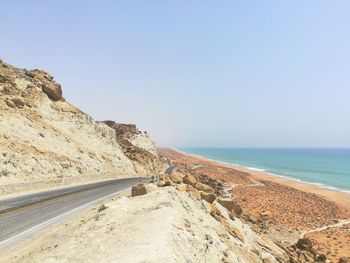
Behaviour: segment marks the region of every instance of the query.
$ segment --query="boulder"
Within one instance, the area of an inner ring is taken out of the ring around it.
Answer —
[[[200,193],[201,199],[202,199],[208,202],[209,203],[213,203],[215,201],[216,197],[214,193],[210,193],[204,192],[201,191]]]
[[[250,213],[246,213],[248,214],[245,214],[242,216],[244,220],[245,220],[254,224],[258,222],[257,221]]]
[[[174,186],[174,184],[168,177],[165,181],[165,186]]]
[[[200,182],[197,182],[194,187],[198,190],[201,191],[205,191],[206,187],[205,189],[205,185]]]
[[[234,211],[231,211],[229,214],[229,216],[231,220],[235,220],[235,215]]]
[[[52,76],[46,72],[41,70],[33,70],[29,71],[26,71],[26,75],[30,77],[35,79],[41,83],[42,90],[51,100],[55,101],[64,100],[63,97],[62,92],[61,85],[57,83],[54,81]]]
[[[326,260],[326,256],[324,254],[320,254],[315,257],[316,262],[325,262]]]
[[[143,184],[139,184],[134,186],[133,186],[131,190],[131,193],[132,197],[147,194],[147,189],[145,185]]]
[[[8,100],[8,99],[5,101],[7,105],[8,106],[12,108],[15,108],[16,106],[12,100]]]
[[[220,210],[214,205],[216,204],[211,204],[210,211],[211,216],[213,216],[216,220],[220,221],[221,217],[220,219],[221,214]]]
[[[220,197],[218,200],[219,203],[229,211],[232,211],[234,208],[236,204],[236,203],[233,199],[229,198]]]
[[[25,73],[28,77],[33,78],[36,76],[29,70],[25,70]]]
[[[239,217],[242,215],[243,211],[243,210],[239,204],[236,204],[234,207],[233,211],[236,216]]]
[[[100,206],[97,211],[99,212],[103,212],[102,211],[107,209],[108,207],[107,208],[104,204]]]
[[[22,98],[18,97],[14,97],[14,98],[9,99],[5,99],[7,100],[5,101],[7,105],[8,106],[12,108],[23,108],[25,104],[25,103]]]
[[[0,83],[11,82],[11,77],[9,76],[4,75],[0,74]]]
[[[186,192],[188,192],[191,197],[197,200],[201,200],[201,196],[199,191],[194,188],[191,185],[187,185],[186,188]]]
[[[182,178],[179,173],[176,172],[174,173],[170,175],[169,174],[169,179],[174,183],[178,184],[182,182]]]
[[[265,263],[273,263],[277,262],[275,258],[276,257],[274,257],[269,253],[265,252],[264,251],[261,255],[262,262]]]
[[[187,175],[183,178],[183,182],[185,182],[183,183],[193,186],[194,188],[197,182],[196,178],[193,176],[189,174]]]
[[[269,220],[270,216],[270,212],[261,212],[260,215],[260,219],[264,221],[267,220]]]
[[[184,184],[180,184],[176,186],[176,190],[181,192],[185,192],[187,187],[188,186]]]
[[[59,84],[53,85],[49,85],[45,84],[42,86],[42,90],[51,100],[56,101],[58,101],[63,99],[62,94],[61,86]]]
[[[303,255],[305,260],[308,262],[313,262],[314,260],[314,258],[311,253],[306,253]]]
[[[159,177],[160,182],[161,180],[165,180],[167,177],[167,175],[161,174]]]
[[[23,108],[25,104],[25,102],[19,97],[15,97],[17,98],[12,98],[12,101],[17,108]]]
[[[343,257],[339,258],[339,259],[338,263],[350,263],[350,257]]]
[[[310,251],[315,258],[318,254],[318,251],[314,248],[311,248]]]
[[[214,193],[214,190],[209,186],[200,182],[197,182],[194,187],[198,190],[201,191],[210,193]]]
[[[296,246],[297,248],[302,250],[309,251],[310,251],[312,247],[312,243],[310,239],[306,238],[301,238],[297,241]]]
[[[157,184],[158,187],[164,187],[166,184],[165,180],[159,180]]]

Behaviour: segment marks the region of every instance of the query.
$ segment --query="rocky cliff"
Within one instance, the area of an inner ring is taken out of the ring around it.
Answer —
[[[69,178],[81,176],[96,175],[123,176],[152,174],[156,169],[158,157],[153,140],[145,133],[138,131],[136,126],[122,125],[112,122],[98,122],[88,115],[66,101],[63,96],[61,87],[50,74],[40,70],[28,70],[16,68],[0,61],[0,185],[30,181],[58,178]],[[126,129],[122,127],[131,127],[131,129]]]
[[[135,171],[141,173],[146,174],[150,171],[154,171],[158,165],[158,157],[154,141],[146,132],[142,132],[137,129],[136,125],[132,124],[123,124],[117,123],[113,121],[104,121],[103,123],[115,130],[116,141],[120,145],[123,152],[129,159],[133,162]]]

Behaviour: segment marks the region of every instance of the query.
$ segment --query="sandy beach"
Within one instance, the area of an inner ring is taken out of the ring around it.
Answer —
[[[161,149],[160,154],[164,157],[169,158],[179,170],[184,170],[198,176],[205,176],[228,183],[232,186],[235,197],[239,200],[244,211],[253,228],[258,232],[263,233],[275,238],[277,242],[284,243],[293,242],[296,238],[304,235],[312,240],[313,244],[329,258],[337,262],[340,256],[350,256],[350,195],[343,192],[335,191],[319,187],[315,185],[299,182],[295,180],[272,175],[267,173],[216,161],[169,149]],[[262,220],[262,215],[266,215],[269,220]]]
[[[295,179],[280,176],[271,174],[266,172],[256,170],[232,164],[221,162],[190,154],[179,151],[175,149],[172,149],[180,154],[193,158],[194,162],[196,160],[203,161],[208,163],[212,163],[213,165],[222,167],[233,168],[238,171],[249,174],[253,178],[257,180],[266,180],[295,188],[299,190],[307,192],[314,193],[334,202],[343,207],[350,213],[350,194],[343,192],[329,189],[309,183],[301,182]]]

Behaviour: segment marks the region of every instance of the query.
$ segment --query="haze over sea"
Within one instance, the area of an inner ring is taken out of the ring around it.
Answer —
[[[350,149],[300,149],[254,148],[196,148],[186,147],[179,150],[214,160],[237,165],[246,167],[251,169],[263,171],[272,174],[291,178],[299,180],[303,182],[312,183],[330,189],[338,190],[350,193]]]

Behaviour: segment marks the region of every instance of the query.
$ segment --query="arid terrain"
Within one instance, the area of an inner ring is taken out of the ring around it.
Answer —
[[[168,158],[172,161],[179,171],[187,171],[199,177],[207,177],[222,181],[232,186],[235,199],[239,202],[243,210],[243,216],[255,231],[265,234],[282,246],[287,247],[296,242],[300,236],[304,235],[312,241],[313,248],[317,249],[333,262],[337,262],[342,257],[350,257],[350,233],[349,229],[350,217],[350,206],[344,201],[349,201],[350,196],[342,193],[335,193],[325,189],[316,189],[317,195],[313,186],[305,185],[301,187],[296,183],[290,183],[291,180],[268,176],[262,173],[209,160],[167,149],[163,149],[159,151],[162,157]]]
[[[349,262],[349,224],[341,220],[347,220],[347,212],[335,203],[315,194],[305,192],[270,181],[259,180],[245,171],[239,171],[226,165],[180,153],[169,149],[161,149],[160,159],[165,162],[170,159],[176,170],[169,175],[164,173],[154,184],[134,186],[131,191],[98,203],[88,210],[65,220],[20,245],[11,248],[5,253],[0,254],[1,262],[163,262],[185,263],[189,262],[278,263],[327,262],[344,263]]]
[[[286,263],[319,262],[350,263],[350,201],[348,195],[230,165],[201,158],[169,149],[156,149],[155,143],[149,134],[141,131],[133,124],[121,124],[114,121],[97,121],[65,100],[61,87],[51,75],[41,70],[18,69],[0,60],[0,199],[32,192],[109,179],[132,177],[138,185],[130,184],[132,190],[123,187],[123,194],[117,195],[113,184],[111,194],[87,204],[88,209],[70,216],[63,217],[53,225],[39,230],[30,237],[0,252],[0,262],[44,263],[73,262],[115,262],[138,263],[143,262],[208,263]],[[10,211],[4,210],[0,216],[6,214],[10,217],[18,210],[22,213],[30,204]],[[133,178],[140,176],[146,176],[160,175],[150,184],[148,178]],[[17,229],[16,220],[11,219],[7,223]],[[47,211],[47,203],[38,201],[43,207],[43,211]],[[22,216],[23,221],[27,224],[27,217]],[[75,200],[69,199],[68,206]],[[89,197],[91,192],[85,192]]]
[[[16,68],[0,60],[0,198],[5,195],[28,191],[33,191],[65,185],[82,183],[92,181],[122,177],[154,174],[158,168],[158,158],[154,141],[148,134],[137,129],[136,125],[126,124],[119,124],[113,121],[97,121],[87,114],[65,100],[61,86],[49,73],[37,69],[31,70]]]

